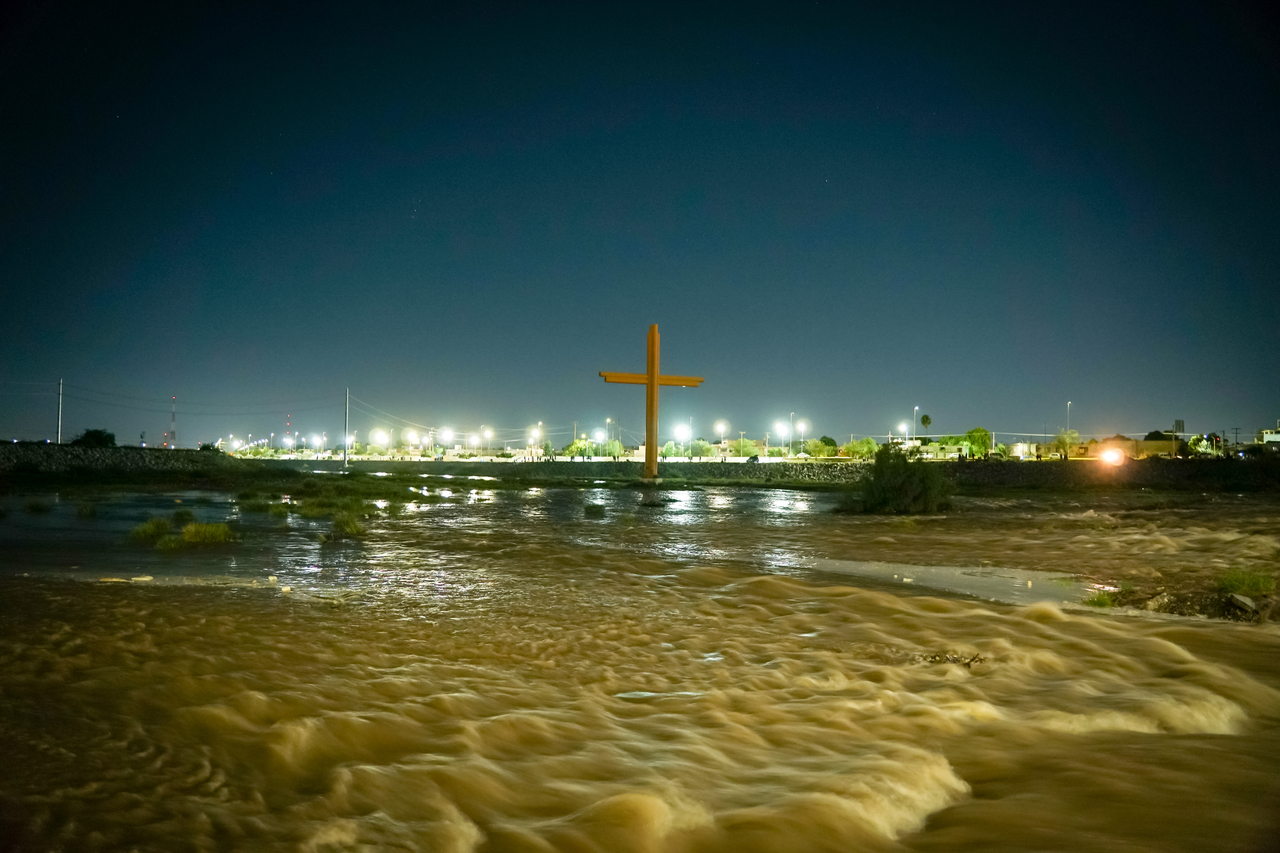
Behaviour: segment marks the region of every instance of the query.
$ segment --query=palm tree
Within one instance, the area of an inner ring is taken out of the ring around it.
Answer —
[[[921,415],[920,422],[927,432],[932,422],[931,416],[926,415]]]

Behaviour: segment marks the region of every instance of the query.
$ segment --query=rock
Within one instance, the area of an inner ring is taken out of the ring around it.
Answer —
[[[1233,604],[1242,609],[1248,612],[1255,613],[1259,610],[1258,605],[1249,597],[1239,594],[1232,593],[1228,596],[1228,600]]]
[[[1174,601],[1173,596],[1168,593],[1162,593],[1147,600],[1143,605],[1144,610],[1159,612],[1164,612]]]

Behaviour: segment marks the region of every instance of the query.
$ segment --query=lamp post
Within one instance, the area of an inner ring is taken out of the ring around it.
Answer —
[[[724,434],[727,429],[727,425],[723,420],[716,423],[715,428],[719,436],[720,442],[720,448],[719,453],[723,460],[725,453]]]
[[[914,407],[913,413],[912,432],[918,436],[918,431],[916,426],[919,407],[918,405]]]
[[[485,429],[483,434],[485,439],[485,454],[486,456],[490,455],[490,444],[493,434],[492,429]]]
[[[788,446],[788,457],[793,456],[792,445],[792,441],[791,437],[794,433],[794,412],[792,412],[789,419]]]
[[[804,436],[807,426],[803,420],[800,423],[796,424],[796,429],[800,432],[801,444],[801,452],[803,452],[804,444]]]
[[[780,439],[785,437],[788,441],[788,453],[790,452],[789,447],[789,425],[780,421],[774,425],[774,432]]]

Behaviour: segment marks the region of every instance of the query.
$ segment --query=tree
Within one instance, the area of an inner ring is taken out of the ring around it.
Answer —
[[[838,444],[833,437],[823,435],[818,440],[825,445],[829,446],[834,451],[830,455],[834,455],[836,449],[838,449]]]
[[[665,458],[675,457],[681,452],[674,441],[669,441],[660,449],[659,453],[660,457]]]
[[[1167,441],[1172,439],[1172,434],[1168,432],[1156,430],[1154,430],[1147,433],[1144,437],[1143,441]]]
[[[834,456],[836,452],[836,447],[827,444],[820,439],[809,439],[804,442],[804,450],[812,457],[823,457]]]
[[[879,446],[873,438],[869,437],[864,438],[853,441],[845,445],[841,448],[842,452],[849,458],[856,459],[869,459],[875,454]]]
[[[983,428],[978,427],[968,431],[963,438],[967,441],[975,456],[985,456],[992,446],[992,438],[990,433]]]
[[[759,452],[757,444],[752,440],[741,438],[738,440],[730,442],[731,454],[738,457],[749,457],[758,455]]]
[[[1063,458],[1068,458],[1070,453],[1070,448],[1074,445],[1079,443],[1079,435],[1077,430],[1059,430],[1051,446],[1058,450]]]
[[[717,456],[718,452],[715,446],[703,439],[699,438],[694,441],[692,445],[692,455],[699,458]]]
[[[116,446],[115,434],[104,429],[85,429],[82,433],[70,442],[70,445],[96,448]]]
[[[932,423],[932,418],[926,414],[921,416],[920,421],[921,425],[927,430],[928,430]]]

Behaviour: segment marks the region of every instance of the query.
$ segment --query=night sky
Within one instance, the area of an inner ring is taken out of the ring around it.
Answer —
[[[599,370],[642,371],[648,324],[661,325],[664,372],[705,376],[702,388],[663,391],[663,437],[686,418],[708,439],[718,418],[756,438],[792,413],[813,423],[810,435],[886,434],[921,409],[938,435],[984,426],[1002,434],[1053,432],[1067,424],[1085,435],[1139,434],[1184,420],[1190,432],[1241,428],[1242,439],[1280,417],[1280,41],[1263,4],[1099,4],[791,4],[409,5],[39,4],[9,7],[0,27],[0,438],[52,438],[58,379],[66,380],[64,438],[90,426],[112,429],[123,444],[159,440],[177,394],[181,443],[290,429],[341,435],[343,388],[358,397],[352,428],[404,425],[367,412],[371,406],[423,426],[490,427],[516,443],[540,420],[558,445],[611,417],[637,436],[643,432],[643,389],[603,383]]]

